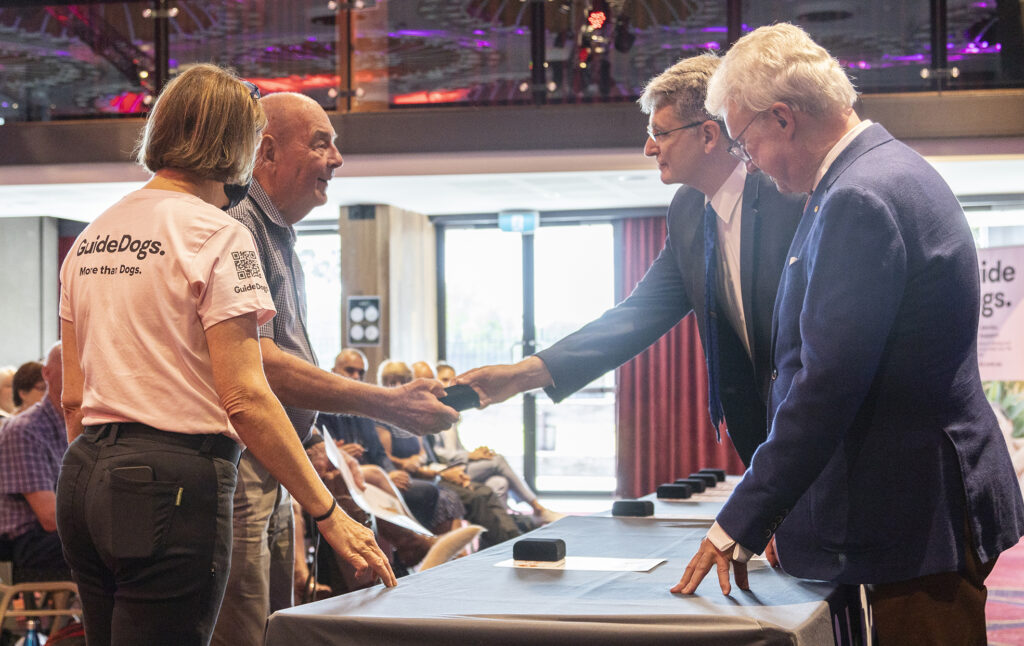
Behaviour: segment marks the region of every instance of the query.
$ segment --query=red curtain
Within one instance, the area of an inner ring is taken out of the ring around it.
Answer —
[[[723,428],[722,441],[718,443],[708,414],[706,366],[695,319],[692,313],[648,349],[619,368],[617,375],[618,390],[617,405],[618,445],[617,460],[618,496],[634,497],[653,492],[659,485],[708,467],[725,469],[729,474],[741,474],[744,468]],[[664,217],[626,219],[623,224],[623,293],[627,294],[635,287],[664,245],[666,230]]]

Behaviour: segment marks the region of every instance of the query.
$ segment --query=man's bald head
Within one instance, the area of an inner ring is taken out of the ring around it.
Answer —
[[[435,379],[435,374],[431,365],[425,361],[418,361],[413,363],[411,367],[415,378]]]
[[[42,376],[47,385],[47,395],[55,407],[59,410],[61,409],[61,395],[63,386],[62,377],[62,343],[59,341],[51,347],[42,369]]]
[[[358,381],[362,381],[368,368],[368,362],[366,356],[360,350],[353,348],[347,348],[342,350],[336,358],[333,370],[332,371],[336,374],[353,379]]]
[[[260,99],[260,103],[267,117],[268,123],[263,133],[279,137],[291,136],[299,116],[319,115],[325,111],[313,98],[298,93],[290,92],[268,94]]]

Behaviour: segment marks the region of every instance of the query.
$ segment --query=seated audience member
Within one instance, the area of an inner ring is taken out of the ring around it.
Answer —
[[[12,399],[15,406],[14,415],[21,413],[44,398],[46,391],[46,385],[42,375],[42,363],[35,361],[30,361],[21,365],[14,374],[12,385],[13,390]]]
[[[14,414],[15,408],[13,401],[13,379],[16,369],[12,366],[0,367],[0,426],[2,426],[4,420]]]
[[[452,502],[439,504],[439,490],[433,483],[411,478],[408,472],[396,468],[387,455],[377,435],[374,420],[358,416],[322,413],[318,420],[326,434],[335,442],[339,449],[346,452],[360,463],[364,480],[386,491],[390,491],[392,483],[400,491],[406,503],[419,523],[437,533],[443,533],[452,528],[453,521],[463,517],[461,506],[451,494],[447,496]]]
[[[391,462],[416,478],[437,479],[442,492],[453,492],[463,504],[466,519],[489,530],[480,539],[484,546],[494,545],[518,536],[523,532],[509,513],[507,506],[489,487],[471,481],[463,466],[439,469],[428,465],[437,461],[419,437],[387,425],[378,424],[376,429],[379,438]],[[413,372],[404,362],[386,361],[379,368],[379,383],[386,387],[397,387],[413,380]]]
[[[471,525],[446,532],[439,536],[429,536],[418,533],[380,518],[376,518],[376,525],[379,537],[392,548],[397,572],[405,572],[407,568],[418,566],[421,571],[452,559],[474,540],[482,527]],[[369,528],[372,524],[372,517],[354,502],[342,474],[327,457],[323,437],[320,433],[315,432],[307,447],[307,453],[315,469],[328,488],[335,496],[341,508],[358,522]],[[325,581],[335,592],[350,591],[364,587],[370,582],[356,578],[350,566],[334,558],[332,550],[321,550],[321,562],[331,570]],[[393,488],[385,483],[385,491],[392,492]],[[300,550],[296,550],[296,562]],[[299,576],[301,572],[296,570],[295,575]]]
[[[362,465],[361,473],[366,481],[386,491],[398,490],[420,524],[444,536],[427,539],[418,535],[407,537],[409,530],[381,521],[377,522],[382,536],[396,548],[399,561],[403,566],[413,566],[420,562],[420,570],[449,559],[475,538],[476,532],[472,529],[450,531],[463,514],[461,504],[438,514],[439,489],[432,483],[409,479],[409,474],[396,468],[390,461],[379,440],[372,420],[360,416],[321,413],[319,420],[325,431],[342,451]],[[362,381],[367,369],[367,358],[358,349],[344,349],[336,358],[333,373],[357,381]],[[442,560],[434,552],[442,548],[447,557]],[[431,548],[431,554],[424,554],[423,544]],[[452,546],[459,541],[458,550]]]
[[[436,380],[437,378],[433,369],[429,363],[425,361],[416,361],[411,366],[414,379],[427,379]]]
[[[45,385],[43,398],[5,424],[0,441],[0,536],[12,543],[14,581],[71,580],[71,574],[63,557],[61,541],[56,531],[56,485],[63,455],[68,446],[65,423],[60,403],[62,380],[61,347],[59,343],[51,349],[41,372]]]
[[[450,428],[436,435],[425,437],[426,441],[431,444],[437,458],[446,464],[464,463],[466,472],[472,481],[485,484],[493,489],[505,500],[509,491],[516,500],[528,503],[532,508],[535,516],[544,523],[553,522],[564,516],[545,507],[539,500],[537,496],[509,465],[503,456],[483,445],[471,451],[466,450],[459,437],[458,422]],[[452,366],[442,362],[437,369],[437,379],[447,388],[454,383],[456,372]]]
[[[463,516],[462,506],[453,494],[440,492],[434,483],[410,479],[408,473],[394,466],[380,442],[375,429],[375,422],[368,418],[350,415],[335,415],[321,414],[320,422],[339,448],[364,465],[363,475],[368,481],[385,490],[389,490],[392,483],[400,490],[407,504],[419,523],[437,533],[444,533],[458,526]],[[346,378],[362,381],[367,367],[367,360],[364,354],[356,349],[344,349],[336,358],[334,372]]]

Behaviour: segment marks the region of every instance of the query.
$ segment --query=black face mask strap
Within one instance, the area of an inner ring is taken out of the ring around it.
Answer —
[[[225,211],[229,210],[240,203],[246,196],[251,182],[244,184],[224,184],[224,192],[229,201],[227,205],[221,208]]]

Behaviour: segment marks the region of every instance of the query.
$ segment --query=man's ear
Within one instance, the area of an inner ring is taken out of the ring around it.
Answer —
[[[794,112],[787,104],[780,102],[775,102],[769,109],[769,118],[773,121],[775,126],[781,130],[787,136],[792,136],[795,129],[794,127],[796,122]]]
[[[260,146],[258,150],[258,160],[264,162],[274,162],[276,155],[276,142],[273,136],[267,134],[263,134]]]
[[[719,141],[726,137],[721,125],[719,122],[712,120],[707,120],[700,126],[703,143],[704,153],[710,153],[718,145]]]

